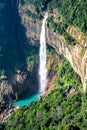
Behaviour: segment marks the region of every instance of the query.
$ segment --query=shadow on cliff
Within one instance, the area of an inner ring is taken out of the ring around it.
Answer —
[[[23,98],[29,96],[29,95],[34,93],[38,91],[38,85],[37,66],[35,65],[32,70],[33,71],[28,71],[27,68],[28,67],[27,65],[26,58],[33,54],[31,53],[32,49],[37,55],[39,49],[29,45],[29,42],[26,35],[26,30],[22,24],[21,21],[21,19],[19,15],[18,8],[18,0],[12,1],[14,0],[6,0],[3,2],[2,0],[0,3],[2,6],[1,10],[0,11],[0,74],[5,75],[4,77],[0,78],[0,80],[5,80],[8,82],[8,86],[11,85],[13,90],[13,94],[11,94],[12,98],[16,99],[15,98],[14,93],[18,95],[18,98]],[[23,75],[27,75],[23,83],[17,82],[15,79],[15,75],[18,75],[16,74]],[[28,50],[27,48],[28,46]],[[28,51],[30,52],[27,52]]]

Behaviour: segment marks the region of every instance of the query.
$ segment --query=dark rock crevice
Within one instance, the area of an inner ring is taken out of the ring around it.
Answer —
[[[36,53],[38,52],[38,48],[31,47],[33,45],[29,46],[29,40],[27,39],[26,32],[26,28],[22,25],[21,21],[21,17],[19,16],[18,7],[18,0],[6,0],[4,1],[0,1],[0,4],[3,4],[3,9],[1,10],[0,11],[1,16],[0,17],[0,56],[0,72],[2,73],[3,70],[4,74],[0,76],[0,102],[5,101],[3,102],[8,102],[11,100],[13,100],[26,97],[38,91],[38,85],[37,72],[38,64],[34,65],[31,67],[29,68],[32,68],[31,71],[27,69],[28,67],[26,59],[29,57],[29,54],[24,52],[27,51],[26,49],[28,45],[28,48],[34,48],[34,50],[36,49]],[[31,51],[31,50],[32,49],[28,50]],[[3,79],[1,78],[4,77]],[[19,73],[20,71],[20,75]]]
[[[87,53],[86,42],[85,44],[83,43],[83,47],[80,42],[84,42],[82,41],[81,40],[81,38],[84,39],[84,37],[83,33],[80,32],[82,31],[78,31],[78,29],[74,27],[69,28],[69,32],[67,33],[74,32],[73,34],[74,34],[79,37],[77,37],[77,38],[71,34],[70,35],[75,38],[77,42],[77,44],[73,46],[68,44],[67,43],[63,36],[60,35],[55,32],[54,31],[52,28],[48,27],[46,29],[46,39],[48,44],[52,46],[56,50],[58,54],[63,56],[67,58],[74,70],[80,77],[82,82],[83,88],[83,92],[85,92],[87,88]],[[36,44],[36,39],[38,42],[40,35],[40,31],[38,30],[41,30],[41,26],[42,22],[41,24],[42,21],[35,20],[37,21],[35,22],[29,18],[30,17],[25,14],[23,14],[23,11],[26,10],[24,7],[21,7],[20,10],[20,15],[22,19],[22,22],[26,29],[26,34],[29,40],[33,42],[33,44]],[[80,37],[80,40],[79,41],[77,41],[79,39]],[[23,8],[23,10],[21,9]]]

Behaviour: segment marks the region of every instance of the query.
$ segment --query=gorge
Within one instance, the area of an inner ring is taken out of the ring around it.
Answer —
[[[79,0],[75,1],[69,0],[70,1],[52,0],[7,0],[0,2],[0,62],[0,113],[6,110],[6,106],[8,108],[10,103],[12,105],[16,101],[20,101],[25,98],[26,100],[29,95],[31,101],[33,99],[38,102],[31,102],[30,105],[22,107],[14,113],[6,123],[0,123],[0,129],[3,130],[23,130],[34,130],[38,129],[57,130],[66,130],[70,129],[79,130],[87,130],[87,21],[86,13],[87,7],[87,2],[84,0],[83,1]],[[42,20],[44,19],[44,29],[46,26],[46,31],[43,37],[45,42],[45,35],[46,37],[47,48],[45,45],[43,49],[44,53],[45,63],[43,63],[43,59],[40,52],[41,62],[39,66],[39,59],[40,37],[42,26]],[[39,73],[40,77],[42,72],[44,71],[45,81],[45,86],[43,91],[41,83],[39,86],[38,72],[38,68],[41,73]],[[42,94],[44,90],[46,90],[44,96],[38,101],[37,94],[39,90]],[[44,13],[48,12],[48,18],[44,17]],[[41,69],[40,65],[45,67],[46,72],[42,69]],[[38,89],[40,85],[41,89]],[[35,97],[31,96],[34,95]]]
[[[45,93],[46,89],[47,78],[47,74],[46,59],[47,55],[46,54],[46,43],[45,32],[45,28],[46,20],[48,16],[46,15],[45,15],[43,20],[41,32],[40,37],[40,43],[39,58],[39,78],[38,76],[39,82],[39,88],[38,92],[33,95],[32,94],[29,98],[22,100],[16,101],[13,105],[13,107],[20,106],[24,106],[28,105],[34,101],[38,101],[41,95],[42,97]]]
[[[62,55],[67,58],[74,70],[81,78],[81,80],[83,85],[83,89],[84,93],[86,90],[86,86],[87,72],[86,68],[87,64],[86,60],[87,54],[87,48],[86,50],[87,44],[87,40],[86,35],[85,37],[83,33],[81,33],[79,29],[72,26],[70,26],[67,28],[67,32],[71,35],[73,35],[73,37],[77,40],[78,44],[74,45],[75,46],[69,45],[67,44],[63,36],[59,35],[56,33],[49,27],[46,28],[46,35],[47,43],[53,47],[57,51],[59,55]],[[22,22],[27,29],[26,32],[26,34],[29,39],[29,40],[33,42],[33,44],[37,42],[38,44],[39,40],[40,33],[41,27],[41,23],[37,21],[35,23],[31,20],[29,20],[29,18],[25,15],[23,15],[22,20]],[[84,50],[84,54],[81,54],[83,50]],[[81,39],[78,38],[80,37]]]
[[[5,24],[3,19],[2,17],[1,26],[3,25],[2,34],[1,32],[2,43],[0,43],[2,48],[0,53],[1,57],[1,73],[5,73],[0,77],[1,81],[5,81],[0,83],[1,88],[0,95],[0,99],[5,101],[6,97],[9,102],[11,97],[12,99],[13,100],[18,99],[24,96],[26,97],[27,96],[32,94],[34,89],[35,94],[38,90],[38,84],[36,84],[37,79],[38,61],[38,54],[36,57],[35,53],[39,54],[38,53],[39,45],[40,41],[39,40],[41,29],[41,24],[42,24],[39,19],[35,21],[31,18],[25,13],[28,8],[30,8],[29,4],[28,6],[24,5],[19,7],[19,11],[17,1],[13,2],[10,0],[10,4],[6,3],[6,9],[8,13],[12,7],[14,9],[11,15],[9,12],[9,16],[8,19],[7,19],[7,15],[4,16],[6,20]],[[68,59],[75,72],[81,77],[81,79],[83,86],[83,91],[86,91],[86,86],[87,72],[86,67],[87,61],[86,63],[87,52],[86,48],[87,44],[87,39],[86,37],[79,29],[72,26],[68,26],[67,30],[66,30],[71,36],[75,38],[78,43],[79,44],[73,45],[75,46],[69,45],[68,45],[63,36],[62,36],[58,34],[51,28],[47,26],[46,27],[46,35],[47,43],[53,47],[57,51],[59,55],[62,55]],[[34,53],[34,54],[29,60],[28,55],[31,55],[31,51],[27,52],[28,48],[33,49]],[[9,27],[12,29],[11,32],[7,32],[3,31],[3,29],[8,30],[9,30]],[[35,58],[35,66],[33,66],[32,59],[33,58]],[[6,59],[8,61],[8,65],[5,63],[7,62],[2,59]],[[22,89],[23,93],[20,93],[20,88]],[[9,38],[12,34],[12,36],[9,42]],[[2,87],[5,85],[3,84],[10,87]],[[14,23],[10,26],[10,22]],[[29,43],[32,46],[28,47]],[[24,95],[26,90],[27,91],[26,95]],[[17,54],[17,58],[16,55],[13,53],[18,53]],[[5,44],[4,48],[3,49],[3,44]],[[10,44],[13,42],[14,40],[14,44]],[[16,58],[16,61],[12,60]],[[33,87],[31,89],[31,83]],[[7,42],[4,41],[5,38]],[[36,79],[34,80],[32,82],[32,79]],[[10,51],[8,48],[11,48]],[[30,62],[30,65],[27,64]],[[10,53],[14,54],[10,55]],[[16,51],[16,52],[13,51],[17,50]],[[23,59],[20,58],[23,57]],[[12,62],[12,64],[9,63]],[[19,43],[21,44],[16,44]],[[11,69],[10,71],[8,70]],[[34,76],[33,78],[31,77]]]

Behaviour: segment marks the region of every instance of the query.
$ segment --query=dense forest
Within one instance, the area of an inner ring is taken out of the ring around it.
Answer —
[[[34,103],[34,102],[29,105],[30,106],[20,108],[17,112],[12,115],[11,119],[7,121],[6,126],[5,124],[1,125],[6,130],[30,130],[28,129],[35,130],[76,130],[86,130],[87,128],[87,109],[86,111],[87,104],[86,102],[87,98],[86,94],[82,94],[81,90],[82,86],[81,83],[80,78],[73,70],[70,66],[69,62],[65,59],[64,59],[59,70],[58,71],[55,87],[49,94],[46,98],[45,96],[44,99]]]
[[[40,21],[43,17],[42,13],[45,11],[46,11],[50,14],[48,18],[48,23],[54,30],[55,31],[59,34],[64,36],[67,42],[68,43],[73,45],[77,44],[76,43],[75,39],[70,36],[66,31],[66,30],[69,25],[73,25],[80,28],[81,31],[84,32],[85,36],[87,33],[87,12],[86,14],[87,10],[87,4],[86,0],[80,1],[82,0],[74,0],[76,1],[70,0],[64,0],[66,1],[62,0],[63,1],[59,0],[58,1],[56,0],[45,0],[45,1],[43,0],[39,1],[33,0],[33,3],[32,0],[24,0],[24,2],[22,1],[23,4],[27,4],[32,5],[30,4],[34,5],[35,9],[35,13],[33,13],[29,10],[26,11],[26,12],[28,16],[33,18],[34,20],[36,19],[40,19]],[[55,10],[56,13],[54,17],[53,15]]]
[[[70,64],[65,58],[62,58],[62,61],[57,72],[57,78],[56,76],[55,86],[51,92],[46,96],[41,99],[40,98],[38,102],[33,102],[28,106],[20,107],[16,112],[12,114],[11,118],[6,122],[4,123],[0,123],[0,129],[3,130],[87,130],[87,93],[83,93],[81,80],[79,76],[75,73]],[[14,1],[15,0],[4,0],[6,1],[1,0],[0,3],[0,76],[4,75],[8,76],[9,74],[16,73],[17,68],[24,72],[29,71],[28,68],[32,68],[33,69],[35,65],[38,66],[38,65],[39,57],[38,59],[39,51],[39,47],[33,45],[27,44],[27,38],[25,34],[25,29],[21,23],[21,19],[18,13],[17,6]],[[18,2],[23,6],[28,6],[33,5],[34,9],[33,12],[29,9],[26,10],[24,15],[27,15],[31,20],[31,17],[34,21],[38,20],[42,20],[44,12],[48,12],[49,13],[47,26],[52,28],[55,32],[63,36],[64,36],[65,40],[66,40],[67,44],[76,45],[76,40],[67,33],[67,27],[71,25],[76,27],[77,28],[78,28],[82,31],[86,37],[87,33],[87,1],[85,0],[19,0]],[[55,56],[56,54],[53,49],[48,46],[47,49],[47,54],[50,54]],[[9,8],[10,6],[9,1],[14,5],[11,9]],[[2,83],[4,79],[0,79],[0,83]],[[18,21],[16,22],[14,24],[14,21]],[[8,29],[11,28],[12,30]],[[1,90],[1,85],[0,88]]]
[[[63,20],[64,20],[63,24],[66,25],[65,28],[66,26],[71,24],[77,26],[83,31],[84,31],[85,34],[87,30],[87,12],[86,14],[87,10],[87,4],[86,0],[80,1],[82,0],[64,0],[66,1],[62,0],[57,0],[59,1],[53,0],[39,0],[41,1],[35,0],[24,0],[24,3],[27,4],[31,4],[35,6],[35,10],[37,13],[38,14],[44,11],[49,11],[47,12],[53,13],[53,10],[56,9],[58,9],[55,11],[57,11],[63,16]],[[61,28],[63,26],[62,24]]]

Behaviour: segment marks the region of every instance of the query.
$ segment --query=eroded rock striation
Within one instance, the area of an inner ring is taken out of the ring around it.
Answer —
[[[39,42],[41,29],[42,21],[38,20],[33,20],[24,13],[24,12],[27,7],[21,6],[20,6],[18,10],[18,5],[17,0],[14,2],[10,0],[8,5],[8,2],[6,2],[6,6],[3,6],[6,8],[7,12],[6,14],[1,16],[2,18],[0,21],[0,27],[1,31],[0,36],[1,37],[0,44],[0,68],[5,71],[5,74],[0,76],[0,101],[5,101],[9,102],[10,100],[14,100],[22,97],[26,95],[26,96],[30,94],[34,91],[35,93],[38,89],[38,84],[36,83],[38,79],[37,76],[38,72],[37,71],[38,66],[34,67],[34,68],[27,66],[26,59],[26,57],[21,53],[24,48],[25,44],[31,44],[39,47]],[[77,44],[73,46],[68,44],[67,43],[64,38],[64,37],[58,34],[51,28],[47,26],[46,29],[46,35],[47,43],[52,46],[56,50],[59,55],[62,55],[67,58],[74,70],[81,78],[81,79],[83,86],[83,90],[85,93],[87,86],[87,38],[78,28],[71,26],[68,27],[66,31],[76,40]]]
[[[66,31],[76,40],[77,44],[73,46],[68,44],[67,43],[64,38],[63,36],[59,35],[56,33],[49,27],[46,28],[46,35],[47,43],[53,47],[54,47],[56,51],[57,51],[59,55],[62,55],[67,58],[74,70],[81,78],[81,79],[83,86],[83,91],[85,92],[87,88],[87,47],[86,49],[87,45],[87,39],[86,37],[79,29],[72,26],[69,26]],[[39,42],[40,33],[41,27],[41,21],[36,20],[36,21],[31,20],[29,17],[24,14],[23,16],[23,10],[25,10],[21,8],[20,11],[20,15],[22,19],[22,24],[25,26],[26,30],[26,34],[28,38],[31,42],[31,43],[36,44],[40,43]]]
[[[13,99],[14,100],[21,98],[26,97],[33,93],[38,91],[37,74],[37,64],[35,67],[35,64],[31,65],[27,63],[27,59],[29,55],[28,52],[29,51],[25,49],[25,46],[27,46],[27,42],[26,44],[27,39],[25,35],[25,31],[23,26],[21,23],[21,19],[18,12],[18,0],[8,0],[6,1],[0,1],[0,102],[10,103]],[[34,60],[36,59],[34,56]]]

